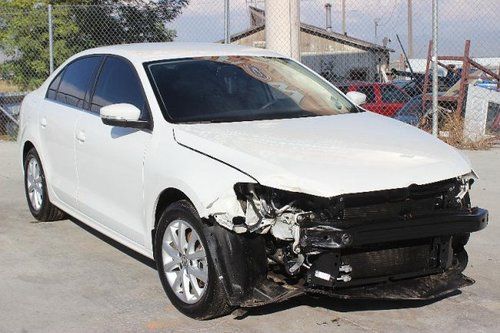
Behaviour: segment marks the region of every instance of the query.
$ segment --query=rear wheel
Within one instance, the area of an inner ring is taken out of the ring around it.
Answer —
[[[160,219],[155,238],[155,255],[159,276],[164,289],[172,304],[180,311],[187,316],[198,319],[209,319],[225,315],[231,311],[231,307],[228,302],[226,294],[221,283],[217,277],[204,232],[206,227],[201,220],[193,206],[188,201],[182,200],[171,205],[165,210]]]
[[[65,213],[53,205],[49,200],[47,192],[47,185],[44,173],[40,159],[35,149],[33,147],[27,154],[24,160],[24,173],[25,191],[28,204],[31,214],[39,221],[45,222],[59,220],[65,218]]]

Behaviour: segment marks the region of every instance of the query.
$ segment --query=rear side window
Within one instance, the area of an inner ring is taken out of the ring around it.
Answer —
[[[366,95],[367,96],[366,103],[374,103],[375,101],[375,94],[373,86],[360,86],[356,88],[357,91]]]
[[[46,97],[50,99],[55,100],[56,98],[58,88],[61,81],[61,79],[64,73],[64,68],[56,77],[52,82],[49,87],[47,91]]]
[[[61,83],[60,83],[56,98],[59,102],[81,108],[85,108],[84,101],[87,91],[99,65],[101,58],[97,56],[87,57],[74,61],[65,68]]]
[[[381,93],[382,101],[386,103],[404,103],[408,101],[409,97],[404,93],[392,85],[383,85],[379,88],[381,88]]]
[[[91,111],[99,112],[101,107],[118,103],[126,103],[134,105],[142,111],[141,119],[147,118],[144,95],[143,97],[142,87],[135,70],[131,64],[124,60],[116,57],[108,57],[105,61],[97,81],[91,105]]]

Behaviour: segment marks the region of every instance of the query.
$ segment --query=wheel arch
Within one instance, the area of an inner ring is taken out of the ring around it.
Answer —
[[[26,140],[23,145],[22,154],[22,159],[24,164],[25,160],[25,159],[28,152],[33,148],[36,150],[35,146],[30,140]]]
[[[151,231],[151,243],[154,250],[155,235],[158,223],[161,216],[164,210],[170,205],[175,202],[182,200],[186,200],[193,204],[192,200],[182,191],[174,187],[170,187],[163,190],[159,195],[156,201],[154,212],[154,222],[153,227]]]

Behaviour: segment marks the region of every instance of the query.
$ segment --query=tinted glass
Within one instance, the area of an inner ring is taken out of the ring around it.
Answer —
[[[421,114],[422,112],[422,96],[418,96],[413,98],[401,108],[398,112],[398,114],[403,115],[407,114],[406,115],[410,114],[414,115],[415,114]],[[427,106],[428,102],[426,102]]]
[[[114,57],[108,57],[105,62],[99,75],[92,101],[91,108],[92,111],[99,112],[101,107],[118,103],[126,103],[134,105],[142,111],[142,119],[146,118],[145,107],[145,100],[142,92],[142,88],[134,68],[127,61]]]
[[[349,88],[349,86],[337,86],[338,89],[344,93],[344,94],[348,92]]]
[[[386,103],[403,103],[408,101],[409,99],[407,95],[402,91],[401,91],[394,86],[392,85],[382,85],[381,87],[380,85],[382,101]]]
[[[55,78],[50,85],[47,91],[46,97],[50,99],[56,99],[57,91],[58,88],[62,77],[64,72],[64,68]]]
[[[360,86],[356,88],[357,91],[366,95],[367,96],[366,103],[374,103],[375,101],[375,94],[373,86]]]
[[[84,108],[84,99],[87,91],[94,76],[101,59],[102,58],[96,56],[94,57],[88,57],[77,60],[68,65],[64,71],[57,95],[57,100],[63,103],[77,107]]]
[[[291,118],[340,114],[359,111],[358,109],[333,87],[308,70],[291,60],[275,58],[242,56],[230,56],[226,57],[207,57],[168,61],[149,64],[147,67],[153,79],[152,83],[161,99],[164,109],[173,120],[179,122],[218,122],[268,119]]]

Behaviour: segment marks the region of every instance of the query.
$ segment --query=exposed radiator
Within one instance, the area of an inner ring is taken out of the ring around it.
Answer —
[[[369,251],[342,255],[342,263],[352,266],[352,271],[351,275],[352,279],[377,277],[408,273],[420,272],[436,266],[431,267],[431,244],[425,244],[413,246]]]

